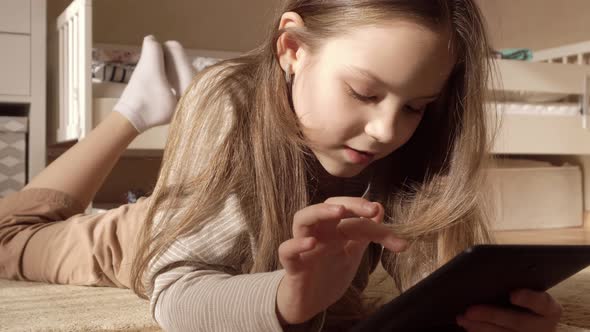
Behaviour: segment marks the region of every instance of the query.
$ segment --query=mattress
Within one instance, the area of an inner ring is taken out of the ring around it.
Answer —
[[[525,91],[496,91],[494,96],[496,100],[502,100],[506,102],[534,103],[539,103],[556,102],[561,101],[569,96],[568,94],[558,93],[544,93]]]
[[[498,102],[491,106],[494,109],[503,114],[535,115],[546,116],[575,116],[581,114],[581,105],[578,103],[534,103],[512,102]]]

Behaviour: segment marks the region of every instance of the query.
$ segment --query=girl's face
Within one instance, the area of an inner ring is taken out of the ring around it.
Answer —
[[[295,111],[301,123],[304,135],[316,157],[327,172],[334,176],[351,177],[358,174],[373,162],[390,154],[408,141],[421,121],[426,106],[435,100],[440,93],[454,65],[454,58],[449,49],[449,32],[434,31],[420,24],[407,20],[399,20],[386,25],[361,27],[348,34],[330,39],[312,55],[299,48],[296,53],[297,60],[294,65],[293,100]]]

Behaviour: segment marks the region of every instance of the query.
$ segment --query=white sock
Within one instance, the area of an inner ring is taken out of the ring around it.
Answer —
[[[181,44],[176,41],[166,41],[163,45],[166,71],[167,77],[178,98],[186,91],[196,73],[196,69],[192,65]]]
[[[150,35],[144,38],[139,62],[136,67],[128,84],[113,110],[119,112],[126,117],[137,130],[140,133],[152,127],[168,123],[173,115],[176,105],[177,99],[174,95],[171,89],[172,88],[166,76],[166,70],[164,61],[164,54],[161,45],[156,41],[155,37]],[[181,82],[185,79],[180,75]]]

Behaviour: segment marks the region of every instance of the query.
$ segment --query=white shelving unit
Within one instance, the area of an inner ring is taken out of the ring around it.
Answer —
[[[46,12],[47,0],[0,0],[0,104],[19,104],[28,107],[28,123],[29,121],[27,152],[27,182],[44,168],[46,164]]]

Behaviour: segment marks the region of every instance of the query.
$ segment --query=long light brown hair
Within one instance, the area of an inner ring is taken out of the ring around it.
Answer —
[[[287,33],[307,47],[312,54],[328,39],[364,25],[378,24],[399,18],[412,19],[432,29],[450,29],[452,37],[449,43],[458,59],[441,96],[427,108],[419,127],[407,143],[387,157],[373,164],[372,199],[380,201],[386,209],[386,222],[400,236],[410,240],[411,246],[402,254],[392,255],[384,251],[387,269],[392,272],[398,289],[404,290],[471,244],[491,242],[487,226],[487,209],[483,171],[488,155],[489,142],[484,111],[484,97],[490,69],[489,47],[482,17],[473,0],[287,0],[279,10],[266,40],[260,47],[241,57],[222,62],[197,76],[188,92],[181,98],[171,125],[159,179],[151,197],[151,203],[139,243],[132,273],[133,290],[145,299],[145,281],[142,277],[152,260],[158,257],[178,238],[197,232],[208,222],[214,219],[229,196],[236,195],[244,213],[248,229],[255,238],[255,248],[238,248],[250,263],[239,273],[253,273],[271,271],[281,268],[278,258],[278,245],[292,237],[292,220],[294,213],[310,204],[309,182],[313,157],[306,145],[298,120],[289,103],[289,92],[277,56],[276,41],[282,33]],[[304,21],[304,28],[279,30],[280,13],[297,12]],[[343,300],[350,306],[355,306],[360,298],[362,286],[350,289]],[[256,250],[256,257],[251,257],[252,249]]]

